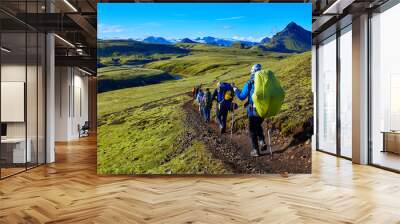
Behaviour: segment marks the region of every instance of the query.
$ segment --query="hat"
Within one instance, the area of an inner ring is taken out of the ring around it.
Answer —
[[[254,73],[260,71],[262,68],[261,64],[254,64],[251,69],[251,73]]]

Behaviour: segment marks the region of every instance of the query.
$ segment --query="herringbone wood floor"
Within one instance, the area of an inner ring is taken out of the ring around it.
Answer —
[[[317,152],[313,153],[313,175],[290,175],[288,179],[277,175],[254,176],[198,177],[140,177],[118,176],[96,176],[96,145],[95,138],[91,137],[81,141],[57,145],[57,163],[40,167],[10,178],[0,181],[0,223],[184,223],[386,223],[400,223],[400,175],[371,167],[354,165],[348,161]]]

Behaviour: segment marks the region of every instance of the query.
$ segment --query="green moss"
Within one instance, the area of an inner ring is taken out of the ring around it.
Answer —
[[[148,171],[148,173],[153,173],[157,174],[160,173],[183,174],[224,174],[233,173],[228,168],[224,167],[221,161],[214,159],[211,154],[207,150],[202,142],[198,141],[193,141],[191,146],[184,151],[180,154],[174,157],[168,162],[154,169]]]
[[[177,144],[177,139],[181,138],[188,130],[184,127],[182,119],[185,115],[182,109],[182,103],[188,99],[184,96],[180,96],[172,99],[163,100],[147,104],[141,107],[110,114],[99,118],[97,165],[98,173],[105,174],[133,174],[156,173],[208,173],[229,172],[224,167],[220,161],[213,160],[204,147],[198,142],[193,142],[191,147],[187,149],[182,149],[182,145]],[[193,164],[188,167],[187,164]]]

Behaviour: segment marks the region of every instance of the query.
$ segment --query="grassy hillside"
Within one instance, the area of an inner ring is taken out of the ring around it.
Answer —
[[[149,72],[160,71],[167,73],[180,75],[183,79],[166,81],[158,84],[116,90],[98,94],[98,118],[99,122],[98,155],[98,173],[231,173],[232,171],[218,160],[212,157],[206,149],[203,143],[195,140],[191,135],[192,131],[190,127],[184,124],[185,114],[182,109],[182,104],[190,99],[186,94],[195,85],[202,83],[211,88],[215,88],[215,80],[233,82],[240,87],[248,80],[250,67],[255,63],[261,63],[265,69],[271,69],[281,82],[286,92],[285,102],[280,113],[272,119],[275,126],[280,129],[282,134],[288,136],[292,134],[307,121],[312,117],[311,68],[311,52],[300,54],[283,54],[263,52],[263,54],[247,49],[209,46],[201,44],[177,44],[191,52],[186,56],[146,63],[140,70]],[[244,102],[238,102],[240,106],[236,120],[237,128],[243,128],[246,121],[245,111],[242,109]],[[121,70],[121,75],[112,75],[111,79],[122,80],[126,77]],[[107,73],[115,69],[105,67],[103,76],[107,77]],[[189,144],[181,139],[192,139]]]
[[[272,70],[280,81],[286,93],[285,101],[280,113],[276,116],[272,118],[272,121],[277,128],[281,129],[283,135],[290,135],[294,130],[312,117],[313,109],[313,105],[311,87],[311,54],[308,52],[297,55],[293,55],[283,59],[278,55],[274,55],[259,57],[248,57],[244,56],[238,57],[235,55],[224,55],[223,59],[220,55],[198,54],[193,55],[180,59],[150,63],[146,67],[154,68],[182,75],[186,77],[201,76],[205,76],[209,78],[208,83],[216,79],[234,83],[239,87],[243,86],[249,77],[249,69],[253,63],[261,63],[264,69]],[[212,85],[207,85],[211,88],[216,88]],[[239,102],[240,106],[245,103]],[[200,61],[204,63],[197,63]]]
[[[106,57],[114,55],[140,55],[163,54],[185,54],[189,52],[184,49],[171,45],[159,44],[145,43],[132,40],[99,40],[97,47],[97,53],[99,57]]]
[[[173,80],[177,78],[172,75],[161,70],[144,68],[131,66],[109,66],[109,67],[98,68],[98,92],[104,92],[113,90],[147,85],[159,83],[168,80]]]
[[[189,146],[178,140],[191,131],[189,127],[185,126],[182,119],[185,115],[182,109],[182,104],[186,100],[185,96],[178,96],[160,100],[149,100],[144,104],[140,101],[134,105],[141,105],[137,107],[132,107],[126,110],[117,111],[109,115],[103,116],[99,119],[98,138],[98,173],[127,174],[140,173],[138,174],[187,173],[197,174],[204,173],[214,174],[223,173],[232,173],[221,162],[212,159],[211,155],[204,147],[203,143],[194,141]],[[151,85],[141,90],[152,96],[157,90],[159,85]],[[104,102],[103,99],[101,96],[100,101]]]
[[[183,56],[189,53],[189,50],[174,45],[158,44],[140,42],[132,40],[99,40],[97,47],[98,60],[101,64],[109,66],[116,65],[132,65],[143,64],[153,60],[163,60]]]

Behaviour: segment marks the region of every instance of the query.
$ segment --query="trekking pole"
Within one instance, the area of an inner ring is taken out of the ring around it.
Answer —
[[[232,142],[233,132],[234,118],[234,105],[232,101],[232,108],[231,106],[232,110],[231,127],[231,140]]]
[[[272,153],[271,138],[271,133],[270,129],[269,124],[270,123],[268,119],[267,121],[267,125],[268,129],[267,131],[268,137],[268,149],[270,153],[271,158],[272,157]]]
[[[267,133],[268,131],[268,148],[270,152],[271,157],[272,155],[272,151],[271,140],[271,136],[270,138],[271,134],[269,127]]]

